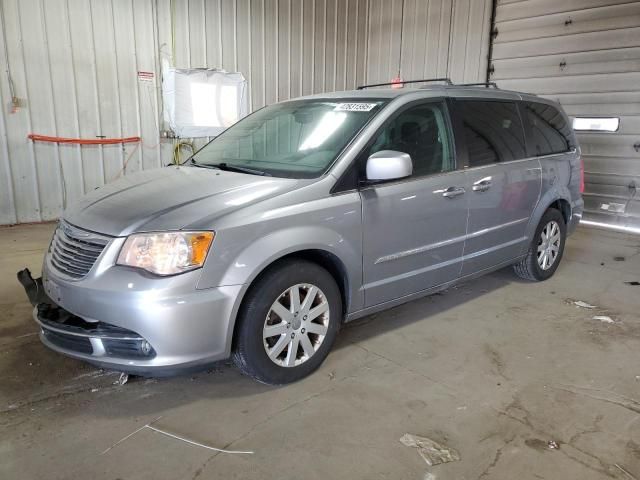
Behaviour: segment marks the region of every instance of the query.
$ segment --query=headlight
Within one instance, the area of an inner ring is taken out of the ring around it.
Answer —
[[[140,268],[159,275],[172,275],[188,271],[202,266],[205,260],[214,237],[214,232],[167,232],[163,233],[135,234],[128,237],[120,252],[117,262],[118,265],[125,265]]]

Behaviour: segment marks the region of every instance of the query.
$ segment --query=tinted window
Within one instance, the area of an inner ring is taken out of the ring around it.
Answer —
[[[529,125],[529,140],[531,155],[546,155],[565,152],[569,150],[572,145],[571,136],[571,129],[565,120],[565,118],[555,107],[540,103],[524,102],[524,109]]]
[[[515,103],[499,101],[458,100],[456,103],[462,119],[470,166],[473,167],[498,162],[514,160],[526,157],[524,135],[521,120]]]
[[[455,168],[453,152],[444,109],[441,103],[427,103],[408,108],[390,121],[377,136],[366,152],[366,157],[381,150],[394,150],[409,154],[413,163],[413,176],[421,176],[439,173],[451,170]]]

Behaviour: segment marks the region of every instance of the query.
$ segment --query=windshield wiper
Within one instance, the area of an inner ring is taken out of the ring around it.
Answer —
[[[192,166],[203,168],[223,170],[262,176],[273,176],[266,172],[259,170],[241,166],[231,165],[225,162],[220,163],[216,164],[211,164],[197,163],[193,157],[190,162]]]
[[[192,166],[199,167],[199,168],[216,169],[220,169],[220,168],[214,165],[204,164],[198,163],[192,158],[190,162]]]
[[[225,162],[215,164],[211,164],[211,166],[216,167],[222,170],[249,174],[263,176],[272,176],[268,173],[260,170],[235,165],[231,165]]]

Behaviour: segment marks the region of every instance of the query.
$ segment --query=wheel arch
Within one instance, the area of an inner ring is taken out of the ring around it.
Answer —
[[[560,211],[565,221],[565,224],[568,225],[572,215],[570,199],[570,192],[565,188],[563,189],[557,189],[549,190],[546,194],[542,196],[530,218],[526,233],[527,239],[531,241],[538,225],[545,212],[550,208],[554,208]],[[523,254],[528,246],[528,242],[527,242],[523,248]]]
[[[325,269],[333,278],[337,285],[341,295],[342,311],[342,323],[346,317],[351,300],[350,287],[350,282],[346,265],[336,254],[320,248],[306,248],[282,254],[280,257],[274,259],[257,273],[241,292],[238,296],[236,309],[233,318],[233,328],[230,348],[233,349],[235,345],[238,328],[238,324],[237,319],[241,312],[242,308],[247,296],[251,289],[267,272],[288,260],[297,259],[304,260],[315,264]]]
[[[546,210],[550,208],[554,208],[560,211],[562,215],[566,225],[568,225],[571,218],[571,206],[569,201],[563,198],[559,198],[547,206]]]

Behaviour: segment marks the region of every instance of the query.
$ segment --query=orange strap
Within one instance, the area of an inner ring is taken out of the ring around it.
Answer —
[[[34,134],[28,134],[28,138],[34,141],[51,142],[55,143],[89,145],[103,145],[127,143],[133,143],[140,142],[141,137],[113,138],[82,139],[74,138],[57,137]]]

